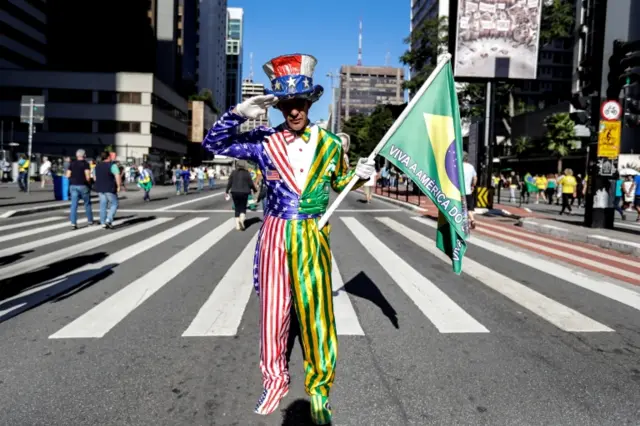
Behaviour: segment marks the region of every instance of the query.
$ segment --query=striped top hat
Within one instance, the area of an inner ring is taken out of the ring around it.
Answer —
[[[271,89],[265,88],[265,94],[272,94],[282,100],[298,98],[310,100],[312,102],[317,101],[323,93],[323,87],[319,85],[313,85],[313,73],[318,60],[311,55],[301,54],[291,54],[289,55],[283,55],[272,59],[263,66],[264,70],[271,82]]]

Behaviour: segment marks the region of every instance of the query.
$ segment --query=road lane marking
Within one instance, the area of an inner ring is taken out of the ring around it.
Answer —
[[[333,302],[337,333],[339,335],[363,335],[365,334],[360,324],[356,313],[348,295],[344,287],[344,283],[334,256],[332,252],[332,288],[334,293]]]
[[[467,241],[482,248],[502,256],[506,258],[560,279],[626,305],[640,311],[640,293],[626,289],[613,283],[605,281],[601,279],[595,279],[577,270],[572,269],[544,259],[530,255],[522,251],[515,250],[510,247],[502,247],[483,239],[479,239],[476,237],[470,237]],[[437,226],[434,221],[420,217],[413,217],[411,218],[435,229]]]
[[[27,237],[33,235],[45,232],[67,227],[68,229],[71,226],[69,222],[63,222],[65,223],[60,223],[37,228],[14,233],[9,234],[1,236],[1,241],[4,242]],[[78,225],[86,223],[88,219],[81,219],[77,221]],[[77,231],[71,231],[74,232],[77,234]],[[53,219],[58,220],[57,217]]]
[[[55,278],[46,281],[14,296],[0,302],[0,321],[3,321],[52,298],[71,290],[90,279],[116,267],[128,260],[176,236],[210,218],[195,218],[191,220],[170,228],[145,240],[141,241],[108,256],[100,262],[88,264]],[[16,300],[24,300],[14,306],[10,306]],[[3,309],[3,305],[9,307]]]
[[[94,249],[100,246],[123,238],[167,222],[174,218],[159,218],[150,221],[124,228],[115,232],[111,232],[101,237],[91,239],[59,249],[43,255],[31,258],[21,262],[10,265],[0,269],[0,280],[19,275],[38,269],[43,268],[50,264],[68,257],[72,255],[77,255],[88,250]],[[95,229],[103,229],[96,226]]]
[[[467,313],[443,292],[437,286],[414,269],[395,253],[385,245],[357,220],[351,217],[340,217],[360,243],[407,295],[441,333],[486,333],[490,331]]]
[[[182,272],[217,243],[235,227],[235,219],[229,219],[222,224],[153,269],[141,277],[120,290],[66,326],[56,333],[56,338],[101,338],[128,315],[174,278]]]
[[[182,336],[187,337],[216,336],[232,336],[236,335],[249,299],[254,288],[253,283],[253,260],[258,236],[257,232],[214,289]]]
[[[500,226],[486,223],[487,222],[480,222],[478,224],[480,228],[488,228],[515,236],[522,236],[533,240],[542,242],[548,244],[544,247],[551,245],[571,251],[578,252],[621,263],[638,268],[640,268],[640,262],[614,255],[570,243],[540,236],[526,232],[514,230]],[[566,255],[570,255],[567,252],[562,252]],[[532,247],[540,247],[534,244]]]
[[[566,251],[552,248],[546,245],[537,244],[530,241],[524,241],[518,238],[506,235],[496,232],[480,228],[476,230],[482,234],[484,234],[498,239],[517,244],[525,244],[529,248],[538,250],[544,253],[552,255],[557,257],[597,268],[603,271],[614,273],[620,276],[629,278],[633,280],[638,280],[638,272],[629,271],[624,269],[618,268],[612,265],[602,263],[594,260],[581,257],[574,253],[570,253]],[[622,261],[623,259],[617,260]]]
[[[17,223],[9,225],[0,226],[0,231],[4,231],[21,228],[55,221],[59,221],[65,219],[69,219],[62,216],[58,217],[51,217],[35,220]],[[69,226],[69,222],[65,223]]]
[[[224,190],[223,192],[220,192],[202,197],[200,197],[171,205],[156,209],[155,211],[165,211],[173,209],[177,207],[189,204],[198,202],[225,194]]]
[[[476,279],[485,285],[564,331],[573,332],[610,332],[614,330],[582,314],[543,295],[516,281],[466,257],[464,261],[464,273]],[[376,219],[415,244],[446,263],[451,263],[450,259],[435,246],[435,241],[430,239],[416,231],[390,218],[376,218]]]
[[[45,246],[49,244],[53,244],[58,242],[73,238],[85,236],[88,234],[100,231],[104,231],[102,227],[97,225],[82,228],[44,238],[13,246],[0,250],[0,257],[3,257],[23,252]],[[123,219],[112,222],[115,226],[123,223]],[[70,223],[65,225],[70,227]]]

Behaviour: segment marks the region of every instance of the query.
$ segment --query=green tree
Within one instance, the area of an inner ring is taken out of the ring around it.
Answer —
[[[541,24],[540,35],[540,43],[544,45],[555,39],[570,37],[574,24],[574,17],[573,2],[566,0],[545,0],[543,4]]]
[[[404,88],[416,93],[437,65],[439,55],[448,52],[448,35],[449,29],[448,22],[448,18],[443,16],[426,19],[420,26],[413,31],[409,37],[405,38],[404,43],[409,45],[409,49],[400,57],[400,61],[415,71],[411,79],[407,81],[403,84]]]
[[[513,151],[518,158],[523,154],[528,151],[534,147],[534,145],[530,137],[526,136],[520,136],[513,141]]]
[[[211,90],[207,88],[203,88],[200,93],[189,96],[189,101],[202,101],[212,109],[214,113],[218,114],[220,112],[214,104],[213,99],[213,95]]]
[[[556,113],[545,118],[544,125],[546,129],[545,140],[547,150],[557,158],[557,172],[562,173],[562,159],[575,149],[578,142],[579,141],[575,135],[575,123],[570,117],[569,113]]]

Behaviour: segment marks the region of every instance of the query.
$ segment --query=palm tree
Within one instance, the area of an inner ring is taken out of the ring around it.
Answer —
[[[557,158],[557,172],[562,174],[562,159],[575,149],[579,140],[575,137],[575,123],[570,117],[569,113],[557,113],[549,116],[545,119],[544,124],[547,130],[545,137],[547,145],[547,149],[551,154]]]

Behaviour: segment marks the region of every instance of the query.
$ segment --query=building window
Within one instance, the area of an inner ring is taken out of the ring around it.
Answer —
[[[47,102],[64,103],[79,103],[83,104],[88,103],[92,103],[92,90],[62,89],[49,89],[48,92]]]
[[[152,94],[152,103],[155,107],[174,118],[185,123],[189,122],[188,121],[188,117],[186,113],[178,109],[168,102],[154,94]]]
[[[20,101],[22,96],[43,96],[42,89],[38,88],[16,87],[6,87],[0,86],[0,101]]]
[[[98,95],[98,103],[103,104],[114,104],[118,103],[137,104],[141,104],[141,93],[137,92],[125,92],[105,91],[101,91]]]
[[[141,126],[141,122],[128,122],[108,120],[98,121],[98,133],[118,133],[122,132],[133,133],[140,133]]]
[[[73,133],[92,133],[92,120],[80,119],[69,119],[51,118],[47,120],[48,132]]]
[[[152,135],[161,137],[166,139],[183,142],[187,142],[188,140],[186,135],[182,133],[174,131],[170,129],[155,123],[151,123],[151,133]]]

